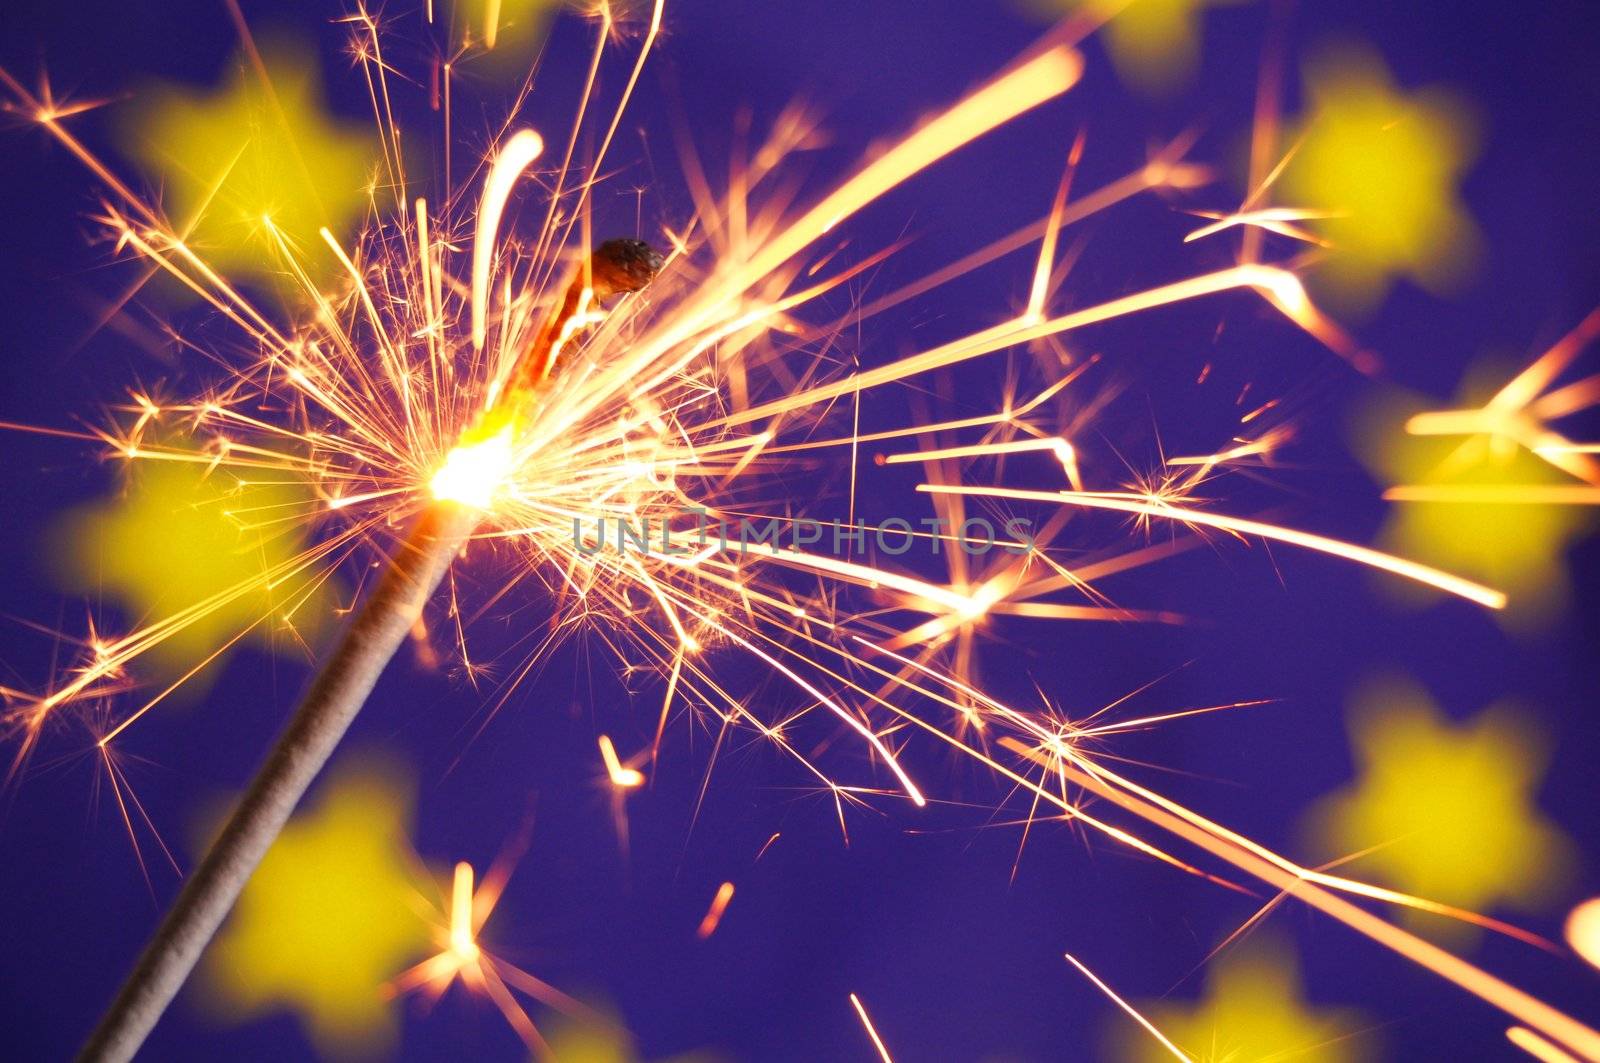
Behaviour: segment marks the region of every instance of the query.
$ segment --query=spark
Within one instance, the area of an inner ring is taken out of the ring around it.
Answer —
[[[489,283],[497,247],[496,240],[506,204],[517,181],[525,171],[543,152],[543,140],[534,130],[524,129],[518,131],[497,153],[483,192],[481,208],[477,218],[473,247],[472,275],[471,334],[474,348],[481,351],[486,343],[488,325],[488,303],[491,287]]]
[[[996,498],[1050,502],[1074,506],[1110,510],[1280,541],[1352,561],[1434,587],[1492,609],[1503,609],[1507,601],[1505,593],[1412,561],[1355,544],[1260,521],[1181,506],[1152,495],[1100,493],[1074,491],[1050,492],[996,488],[970,488],[925,484],[917,488],[926,492],[986,496]]]
[[[1497,484],[1475,485],[1445,485],[1400,486],[1387,489],[1383,494],[1384,500],[1406,502],[1440,502],[1549,505],[1600,505],[1600,486],[1565,484],[1533,484],[1519,485]]]
[[[1600,898],[1592,898],[1578,905],[1569,913],[1564,930],[1566,939],[1573,951],[1594,967],[1600,968]]]
[[[724,881],[718,888],[706,912],[696,930],[696,936],[702,940],[709,938],[718,927],[735,892],[734,884],[730,881]]]
[[[863,1004],[856,993],[850,992],[849,998],[867,1034],[883,1063],[894,1063],[886,1046],[875,1027]]]
[[[1191,1058],[1183,1052],[1152,1023],[1079,960],[1071,954],[1064,954],[1065,959],[1075,967],[1097,988],[1155,1039],[1164,1048],[1174,1057],[1186,1063],[1191,1063]]]
[[[1197,212],[1200,216],[1214,219],[1213,223],[1197,229],[1186,235],[1183,242],[1188,243],[1214,235],[1235,227],[1252,227],[1302,242],[1326,247],[1328,242],[1295,223],[1331,217],[1328,213],[1286,208],[1265,208],[1226,214],[1211,212]]]
[[[619,760],[610,736],[601,733],[598,737],[598,744],[611,784],[619,789],[632,789],[641,786],[645,781],[644,775],[635,768],[624,766]]]
[[[1595,310],[1501,387],[1479,408],[1429,411],[1413,415],[1404,426],[1408,433],[1421,436],[1484,437],[1500,447],[1522,448],[1580,483],[1569,485],[1496,485],[1492,488],[1466,485],[1454,488],[1402,487],[1392,489],[1393,497],[1401,501],[1600,504],[1600,464],[1594,457],[1600,445],[1569,439],[1554,423],[1587,411],[1600,403],[1600,376],[1589,376],[1558,388],[1557,381],[1600,336],[1600,309]],[[1458,460],[1473,439],[1465,438],[1457,452]]]
[[[1578,1058],[1525,1027],[1513,1026],[1506,1029],[1506,1037],[1516,1047],[1543,1063],[1578,1063]]]

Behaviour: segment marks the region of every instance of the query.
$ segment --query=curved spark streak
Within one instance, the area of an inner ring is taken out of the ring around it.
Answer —
[[[498,245],[496,239],[505,208],[515,184],[525,170],[543,153],[544,143],[538,132],[522,128],[497,153],[485,181],[475,228],[471,280],[471,336],[474,349],[481,351],[486,343],[490,276]]]
[[[1508,599],[1503,592],[1428,566],[1356,544],[1259,521],[1190,508],[1139,495],[1066,491],[1052,492],[1001,488],[922,484],[917,489],[925,493],[963,495],[1043,502],[1116,511],[1216,529],[1286,543],[1355,562],[1425,584],[1496,610],[1504,608]]]
[[[1127,1014],[1173,1056],[1184,1063],[1192,1063],[1191,1058],[1180,1049],[1150,1021],[1072,954],[1068,953],[1063,957],[1076,968],[1097,988],[1118,1007]]]

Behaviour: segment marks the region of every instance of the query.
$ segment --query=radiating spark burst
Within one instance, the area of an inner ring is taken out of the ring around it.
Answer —
[[[553,1059],[552,1050],[512,991],[517,990],[552,1008],[599,1023],[606,1021],[579,1001],[519,967],[484,950],[478,936],[505,890],[515,861],[501,859],[475,890],[473,867],[465,861],[455,864],[442,922],[437,927],[440,951],[399,975],[390,985],[394,993],[415,993],[435,1002],[456,982],[492,1000],[529,1049],[544,1059]]]
[[[1176,555],[1184,546],[1118,537],[1090,559],[1055,548],[1064,520],[1000,565],[935,582],[868,559],[760,542],[733,553],[697,534],[704,521],[755,517],[797,531],[803,500],[780,489],[805,463],[854,463],[863,445],[912,436],[935,441],[904,457],[929,471],[922,489],[949,517],[962,496],[1045,502],[1291,544],[1424,582],[1494,608],[1500,592],[1355,544],[1206,508],[1196,493],[1220,468],[1265,458],[1286,440],[1266,430],[1113,491],[1068,438],[1033,425],[1030,412],[1059,396],[1061,380],[1008,400],[999,412],[866,433],[837,423],[865,395],[1023,345],[1050,344],[1079,329],[1226,292],[1255,293],[1296,325],[1351,354],[1291,269],[1265,262],[1256,235],[1294,218],[1257,212],[1232,215],[1251,247],[1236,265],[1072,310],[1053,311],[1062,228],[1144,191],[1193,187],[1201,178],[1176,144],[1120,180],[1070,199],[1067,180],[1041,220],[836,318],[822,300],[885,259],[893,248],[841,267],[820,243],[862,209],[989,131],[1069,91],[1082,70],[1070,25],[867,161],[809,207],[797,208],[782,163],[813,140],[814,123],[790,110],[719,197],[692,164],[685,167],[696,215],[659,234],[667,260],[648,292],[604,284],[590,253],[591,197],[663,17],[657,0],[609,119],[595,100],[596,73],[620,23],[602,2],[587,83],[534,229],[520,226],[510,199],[547,145],[535,130],[501,128],[471,187],[412,199],[378,19],[361,7],[346,21],[384,147],[367,226],[349,247],[324,230],[322,246],[299,247],[262,219],[301,298],[284,312],[258,305],[69,129],[75,108],[0,71],[13,111],[34,121],[97,175],[106,190],[96,218],[117,248],[194,293],[235,330],[216,385],[183,401],[136,397],[135,409],[87,433],[45,432],[99,442],[114,460],[190,462],[242,483],[288,478],[314,485],[314,504],[260,519],[306,524],[313,546],[245,583],[114,638],[101,634],[68,675],[39,694],[6,691],[20,766],[51,721],[104,702],[141,655],[224,604],[287,579],[315,584],[389,550],[398,530],[445,499],[477,509],[469,566],[535,584],[558,620],[499,688],[496,709],[557,643],[583,629],[613,647],[627,672],[656,671],[667,680],[661,722],[676,702],[725,727],[750,727],[796,761],[840,806],[881,790],[838,781],[790,740],[805,716],[832,717],[919,807],[927,799],[901,755],[913,737],[957,750],[1036,803],[1172,866],[1233,886],[1191,860],[1214,862],[1293,895],[1509,1012],[1520,1022],[1584,1055],[1600,1058],[1600,1034],[1345,899],[1346,895],[1427,910],[1515,932],[1487,918],[1300,866],[1109,769],[1079,727],[999,703],[973,682],[970,635],[987,617],[1007,614],[1063,620],[1174,620],[1167,612],[1119,608],[1097,582]],[[882,364],[846,371],[827,351],[846,326],[933,291],[979,266],[1033,245],[1036,257],[1025,309],[995,324]],[[509,979],[476,945],[483,916],[468,870],[457,869],[450,940],[422,982]],[[803,706],[776,720],[759,718],[714,670],[718,655],[748,657],[795,691]],[[961,484],[974,465],[1031,451],[1056,458],[1066,490]],[[450,580],[446,618],[470,677],[467,589]],[[644,529],[652,551],[601,548],[599,519]],[[130,707],[95,740],[106,751],[165,698],[165,691]],[[451,165],[451,61],[443,64],[438,98]],[[1136,820],[1196,854],[1185,860],[1122,824]],[[587,130],[599,146],[583,161],[574,150]],[[873,607],[855,612],[843,602],[865,593]],[[1110,811],[1090,815],[1085,794]]]
[[[1479,408],[1432,411],[1414,415],[1404,426],[1411,435],[1461,438],[1445,465],[1466,469],[1505,459],[1524,449],[1574,482],[1552,484],[1498,484],[1400,485],[1385,491],[1385,499],[1407,502],[1458,502],[1463,503],[1600,505],[1600,442],[1573,439],[1559,427],[1600,405],[1600,372],[1560,384],[1577,359],[1600,337],[1600,311],[1596,310],[1519,372]]]

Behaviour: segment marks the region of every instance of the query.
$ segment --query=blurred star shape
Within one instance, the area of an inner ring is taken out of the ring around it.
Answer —
[[[173,85],[158,87],[142,102],[124,133],[126,148],[161,182],[167,211],[177,232],[213,266],[228,274],[271,278],[285,272],[272,228],[317,272],[320,227],[338,234],[350,232],[369,202],[375,146],[367,124],[333,118],[324,103],[316,48],[288,40],[266,40],[260,46],[261,66],[244,51],[232,58],[224,84],[212,92]]]
[[[1170,95],[1190,82],[1199,64],[1201,39],[1201,25],[1204,8],[1242,3],[1247,0],[1029,0],[1034,9],[1054,17],[1069,12],[1081,12],[1097,23],[1106,23],[1099,31],[1121,79],[1136,90],[1157,96]]]
[[[1495,617],[1510,627],[1534,628],[1556,618],[1570,594],[1565,557],[1568,545],[1595,528],[1595,515],[1591,507],[1490,499],[1465,501],[1402,500],[1390,503],[1379,538],[1383,549],[1493,585],[1510,594],[1510,606]],[[1397,389],[1367,402],[1356,421],[1356,447],[1364,462],[1387,488],[1478,487],[1537,488],[1571,482],[1561,472],[1514,442],[1496,435],[1423,436],[1407,433],[1405,425],[1413,415],[1440,405]],[[1459,398],[1448,405],[1468,410],[1482,404],[1505,375],[1487,364],[1469,372]],[[1421,593],[1410,588],[1396,588],[1391,592],[1410,597]]]
[[[247,886],[229,920],[206,955],[204,983],[209,1005],[240,1022],[279,1008],[294,1012],[321,1053],[342,1057],[380,1055],[393,1046],[398,1031],[387,980],[431,947],[430,928],[418,904],[421,889],[407,839],[413,806],[412,790],[394,767],[373,760],[342,767],[325,784],[320,799],[290,821]]]
[[[1436,293],[1450,291],[1466,279],[1478,252],[1478,232],[1459,199],[1458,184],[1477,151],[1471,123],[1459,101],[1434,86],[1407,95],[1397,87],[1381,56],[1366,47],[1346,45],[1326,51],[1308,62],[1304,75],[1309,108],[1299,128],[1297,148],[1279,183],[1284,203],[1325,214],[1314,226],[1334,247],[1312,277],[1343,308],[1354,313],[1375,307],[1396,278],[1405,277]]]
[[[1420,897],[1480,912],[1507,901],[1527,908],[1547,903],[1570,867],[1569,840],[1539,813],[1534,798],[1549,757],[1548,743],[1532,718],[1512,705],[1498,703],[1461,722],[1451,721],[1420,686],[1401,677],[1370,681],[1352,697],[1348,721],[1358,776],[1347,789],[1322,799],[1306,817],[1307,833],[1319,856],[1331,858],[1362,854],[1351,866],[1370,873],[1379,883]],[[1430,923],[1457,933],[1470,933],[1465,923]]]
[[[568,1019],[558,1023],[549,1037],[550,1059],[564,1063],[646,1063],[648,1059],[637,1050],[621,1023],[599,1023]],[[704,1052],[690,1052],[666,1057],[659,1057],[647,1063],[720,1063],[720,1057]]]
[[[303,542],[298,525],[280,518],[305,506],[311,492],[285,483],[242,484],[223,473],[209,473],[203,464],[180,461],[134,461],[123,493],[65,515],[54,537],[59,578],[74,592],[108,596],[123,608],[132,624],[162,620],[190,609],[189,620],[149,651],[156,669],[165,675],[188,671],[242,632],[261,643],[286,637],[297,642],[314,634],[328,614],[319,586],[307,576],[287,573]]]
[[[1192,1059],[1229,1061],[1295,1060],[1299,1063],[1337,1063],[1371,1057],[1374,1047],[1371,1038],[1354,1040],[1368,1025],[1361,1013],[1351,1009],[1315,1007],[1303,1001],[1293,949],[1258,933],[1221,955],[1208,966],[1203,997],[1191,1006],[1166,999],[1139,1005],[1139,1011]],[[1142,1031],[1128,1028],[1125,1019],[1116,1032],[1117,1057],[1142,1063],[1171,1063],[1172,1054]]]
[[[535,57],[533,46],[543,39],[548,23],[565,4],[565,0],[462,0],[453,7],[463,40],[477,45],[492,53],[500,52],[509,59],[519,60],[524,74]]]

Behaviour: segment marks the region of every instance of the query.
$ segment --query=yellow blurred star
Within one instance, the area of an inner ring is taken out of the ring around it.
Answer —
[[[1299,134],[1298,148],[1279,185],[1285,203],[1329,215],[1314,224],[1334,248],[1314,277],[1351,310],[1368,309],[1379,301],[1394,278],[1405,276],[1431,290],[1446,290],[1464,277],[1477,251],[1476,229],[1457,196],[1461,173],[1477,152],[1469,123],[1458,101],[1435,87],[1408,94],[1398,90],[1381,58],[1366,48],[1346,47],[1325,53],[1306,66],[1306,90],[1311,104]]]
[[[618,1023],[604,1024],[569,1019],[556,1022],[549,1038],[550,1059],[564,1063],[646,1063],[646,1058],[639,1053],[625,1029]],[[659,1059],[656,1063],[717,1063],[719,1056],[699,1052],[689,1052]]]
[[[1484,582],[1510,594],[1510,606],[1495,616],[1512,627],[1534,626],[1558,616],[1569,589],[1564,557],[1568,544],[1595,528],[1595,513],[1591,507],[1499,498],[1486,493],[1483,497],[1436,499],[1427,492],[1434,489],[1504,488],[1516,494],[1571,482],[1563,474],[1510,439],[1492,435],[1427,436],[1408,433],[1405,427],[1412,416],[1439,405],[1396,391],[1369,402],[1358,420],[1356,446],[1364,461],[1384,483],[1392,500],[1379,536],[1383,549]],[[1475,409],[1505,375],[1487,366],[1471,373],[1459,399],[1450,405],[1464,409]],[[1421,601],[1435,600],[1411,588],[1393,588],[1391,592]]]
[[[282,515],[304,506],[308,493],[285,484],[240,484],[224,472],[210,473],[203,464],[177,461],[134,462],[125,491],[117,497],[66,515],[56,539],[59,575],[70,588],[83,593],[106,594],[121,604],[133,623],[165,620],[187,610],[188,620],[150,651],[156,667],[165,674],[189,670],[245,630],[258,641],[287,636],[297,639],[315,631],[328,613],[309,575],[290,571],[303,542],[297,524],[281,520]]]
[[[267,41],[260,47],[265,75],[242,53],[231,62],[226,83],[213,93],[169,85],[158,89],[142,104],[124,134],[129,151],[161,179],[167,208],[177,230],[212,265],[232,274],[274,276],[286,272],[270,227],[275,227],[314,273],[322,267],[320,228],[326,226],[337,234],[346,233],[367,205],[374,151],[367,125],[333,118],[323,103],[315,48],[283,41]]]
[[[1314,1008],[1301,1001],[1297,967],[1291,948],[1257,934],[1214,961],[1207,972],[1204,998],[1190,1006],[1168,1000],[1140,1004],[1139,1011],[1192,1059],[1209,1063],[1261,1063],[1268,1060],[1313,1063],[1342,1063],[1371,1055],[1371,1041],[1351,1042],[1367,1025],[1362,1015],[1354,1010]],[[1116,1057],[1143,1063],[1171,1062],[1172,1054],[1142,1030],[1131,1029],[1124,1019],[1115,1030]]]
[[[1106,22],[1100,33],[1121,78],[1133,87],[1152,94],[1169,94],[1189,82],[1199,62],[1202,13],[1208,7],[1239,3],[1244,0],[1030,0],[1033,8],[1053,16],[1068,11],[1081,11],[1096,22]]]
[[[543,38],[543,32],[550,20],[564,5],[564,0],[462,0],[453,8],[464,40],[479,45],[491,53],[498,52],[516,61],[524,74],[536,53],[532,45]]]
[[[1480,912],[1505,901],[1528,905],[1547,901],[1568,867],[1569,843],[1536,809],[1534,795],[1548,758],[1547,742],[1529,717],[1509,705],[1493,705],[1466,722],[1451,722],[1434,704],[1425,690],[1402,679],[1369,682],[1352,700],[1348,723],[1359,777],[1349,788],[1322,800],[1307,817],[1308,834],[1321,858],[1366,853],[1351,867],[1370,871],[1381,884],[1428,899]]]
[[[378,1054],[393,1043],[397,1028],[386,981],[431,946],[429,926],[418,905],[419,888],[414,884],[407,837],[413,799],[393,770],[369,764],[338,771],[314,806],[296,816],[284,830],[249,883],[234,912],[206,955],[205,991],[214,1009],[242,1021],[266,1011],[285,1008],[297,1014],[320,1051],[341,1056]]]
[[[568,1063],[642,1063],[642,1059],[636,1051],[629,1037],[620,1027],[608,1027],[597,1024],[568,1021],[558,1024],[549,1039],[551,1059]]]

